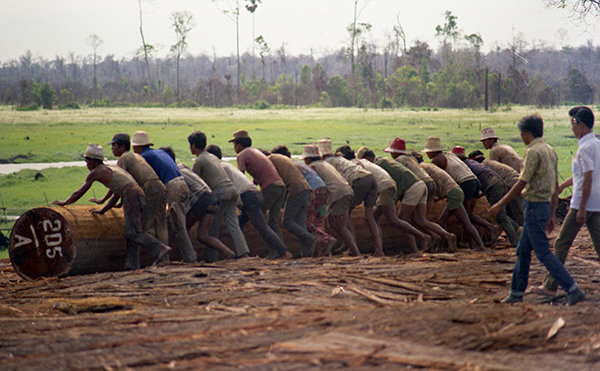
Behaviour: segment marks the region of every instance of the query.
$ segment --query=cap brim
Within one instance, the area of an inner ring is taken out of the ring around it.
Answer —
[[[132,141],[131,146],[154,146],[154,143],[148,143],[144,144],[134,143]]]
[[[383,152],[392,153],[406,154],[409,153],[405,150],[394,149],[394,148],[389,147],[383,150],[385,151]]]

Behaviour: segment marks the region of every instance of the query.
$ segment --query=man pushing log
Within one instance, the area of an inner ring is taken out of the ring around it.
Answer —
[[[116,205],[118,201],[122,200],[125,219],[125,238],[127,242],[126,252],[125,269],[132,270],[140,268],[140,246],[147,250],[158,261],[172,249],[142,229],[143,225],[142,215],[146,202],[146,198],[143,191],[131,175],[124,170],[117,166],[105,165],[102,145],[89,144],[83,156],[86,162],[86,166],[90,171],[83,185],[66,200],[55,200],[52,204],[63,206],[71,204],[80,199],[91,187],[94,181],[98,181],[111,190],[114,194],[104,207],[99,210],[90,210],[95,214],[103,214]]]

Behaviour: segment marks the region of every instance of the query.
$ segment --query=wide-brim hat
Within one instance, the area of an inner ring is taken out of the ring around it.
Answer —
[[[390,144],[384,151],[390,153],[394,153],[407,154],[406,147],[406,143],[404,139],[399,138],[395,138]]]
[[[334,155],[334,153],[331,140],[329,139],[322,139],[318,141],[318,149],[321,156],[330,155]]]
[[[299,158],[301,159],[319,157],[320,159],[320,154],[317,145],[311,144],[309,144],[304,146],[303,151]]]
[[[153,146],[154,144],[150,142],[148,134],[144,131],[138,131],[133,134],[133,136],[131,140],[131,145],[134,146]]]
[[[457,155],[466,155],[466,152],[464,147],[460,146],[455,146],[451,148],[451,153],[453,153]]]
[[[361,159],[363,158],[365,153],[370,149],[366,148],[368,147],[362,146],[357,150],[356,154],[356,158]]]
[[[101,145],[89,143],[87,147],[85,153],[80,157],[94,159],[102,161],[106,161],[106,159],[104,156],[103,152],[103,148]]]
[[[436,137],[428,137],[425,142],[425,148],[421,151],[424,152],[435,152],[444,151],[444,148],[442,147],[440,138]]]
[[[237,139],[247,138],[251,138],[246,130],[237,130],[237,131],[233,133],[233,138],[228,141],[229,142],[233,142]]]
[[[494,129],[492,128],[484,128],[481,133],[481,137],[480,141],[483,141],[487,139],[498,139],[498,137],[495,133]]]
[[[109,143],[106,144],[110,145],[119,142],[123,143],[124,142],[130,142],[130,136],[126,133],[118,133],[114,135],[112,139]]]

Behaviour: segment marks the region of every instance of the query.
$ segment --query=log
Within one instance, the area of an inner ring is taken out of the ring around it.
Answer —
[[[40,278],[123,270],[125,262],[124,218],[122,209],[112,209],[103,215],[93,214],[89,212],[99,207],[88,205],[70,205],[65,207],[52,206],[31,209],[21,216],[14,225],[9,241],[9,257],[16,272],[22,277],[29,280]],[[410,251],[405,234],[389,225],[382,217],[381,221],[383,247],[387,254],[394,254]],[[357,206],[351,215],[354,225],[357,243],[361,253],[373,253],[372,236],[363,218],[363,206]],[[269,251],[267,245],[255,229],[248,222],[244,231],[251,255],[266,256]],[[282,227],[284,242],[295,257],[299,257],[301,249],[296,237]],[[430,211],[430,220],[436,220],[445,205],[444,201],[434,203]],[[451,218],[448,224],[448,230],[456,234],[461,240],[462,228],[458,222]],[[196,229],[192,228],[190,235],[193,244],[201,260],[203,247],[196,237]],[[474,212],[487,219],[487,203],[480,201]],[[153,263],[153,258],[142,250],[140,260],[142,268]],[[222,241],[229,247],[233,247],[233,242],[223,226],[221,236]],[[179,260],[179,252],[174,248],[171,254],[171,260]],[[480,231],[484,237],[486,231]]]
[[[110,271],[119,271],[124,269],[125,259],[124,217],[122,209],[112,209],[103,215],[93,214],[89,211],[99,208],[96,206],[70,205],[65,207],[41,207],[32,209],[23,214],[16,222],[11,232],[9,243],[9,256],[13,267],[20,276],[29,280],[45,277],[57,277],[65,275],[86,274]],[[152,263],[152,256],[142,253],[140,257],[141,266],[146,266]]]
[[[410,252],[410,246],[407,241],[407,235],[388,224],[383,215],[379,221],[382,233],[382,243],[384,251],[389,255]],[[359,205],[352,211],[351,216],[354,226],[357,244],[361,253],[373,253],[374,249],[370,232],[363,218],[363,207]],[[269,252],[268,246],[252,226],[248,222],[244,230],[245,237],[252,255],[266,256]],[[284,242],[289,251],[296,257],[301,256],[301,249],[296,237],[280,226],[284,238]],[[456,235],[459,241],[466,241],[462,228],[462,226],[453,215],[448,221],[447,230]],[[490,207],[484,197],[478,200],[474,213],[495,224],[489,217],[487,211]],[[445,199],[433,203],[429,212],[429,220],[436,222],[446,204]],[[233,242],[223,226],[219,237],[228,247],[233,248]],[[481,235],[484,242],[490,241],[489,231],[476,226]],[[194,229],[191,234],[192,242],[199,249],[203,248],[197,241]],[[331,228],[327,231],[336,237]]]

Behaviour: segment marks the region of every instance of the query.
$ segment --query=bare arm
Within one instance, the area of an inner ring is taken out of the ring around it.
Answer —
[[[551,199],[551,212],[550,216],[546,225],[546,232],[549,233],[554,229],[555,223],[555,215],[556,209],[558,202],[559,191],[558,190],[558,181],[555,186],[556,186],[555,191],[552,196]]]
[[[109,199],[113,196],[113,194],[112,190],[109,189],[105,196],[102,199],[94,198],[89,199],[89,201],[100,205],[101,204],[103,204]]]
[[[107,211],[114,207],[116,205],[120,198],[117,194],[113,194],[113,195],[108,202],[102,209],[98,210],[92,210],[91,213],[96,214],[103,214]]]
[[[96,179],[95,174],[97,174],[93,171],[88,174],[83,185],[77,190],[71,194],[68,199],[64,201],[58,200],[53,201],[52,204],[63,206],[71,204],[79,200],[91,187],[93,183]]]
[[[573,179],[571,176],[570,178],[566,180],[562,183],[559,185],[558,190],[559,195],[564,189],[573,185]]]
[[[576,222],[582,225],[585,221],[586,213],[586,205],[591,193],[592,181],[592,171],[588,171],[583,174],[582,194],[581,197],[580,206],[576,216]]]
[[[488,213],[491,218],[494,219],[502,208],[503,207],[510,202],[519,195],[520,195],[522,191],[525,187],[527,183],[522,180],[518,180],[509,191],[508,193],[503,196],[500,200],[489,209]]]

